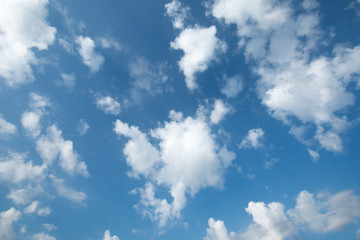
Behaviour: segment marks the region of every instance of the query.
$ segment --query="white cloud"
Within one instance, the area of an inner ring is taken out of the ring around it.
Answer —
[[[98,53],[94,51],[95,45],[94,41],[89,37],[78,36],[76,40],[76,42],[79,46],[78,51],[82,58],[84,64],[88,66],[90,69],[91,73],[95,73],[95,72],[99,71],[104,62],[104,57]]]
[[[185,75],[185,79],[187,87],[191,90],[196,89],[198,85],[195,80],[195,75],[198,73],[204,72],[208,67],[211,62],[216,58],[218,54],[226,51],[226,43],[220,40],[216,36],[216,27],[212,26],[208,28],[204,28],[197,26],[193,28],[188,28],[184,29],[176,39],[170,44],[173,49],[184,50],[184,55],[179,62],[179,66]]]
[[[22,204],[22,205],[26,204],[30,202],[32,198],[44,192],[44,191],[43,187],[39,184],[38,184],[34,186],[30,183],[29,183],[23,187],[20,187],[16,189],[11,189],[10,193],[7,196],[7,198],[11,199],[15,204]]]
[[[88,130],[90,127],[86,121],[87,120],[81,119],[80,119],[76,129],[80,136],[81,136],[85,135]]]
[[[189,14],[190,8],[188,7],[183,7],[182,3],[177,0],[172,0],[172,2],[165,4],[166,13],[172,20],[173,27],[179,29],[183,29],[184,27],[184,23]]]
[[[103,240],[119,240],[119,239],[116,235],[112,236],[110,234],[110,230],[106,230],[104,234]]]
[[[155,96],[156,94],[160,94],[164,92],[168,87],[165,83],[168,81],[168,77],[165,73],[166,67],[166,63],[151,64],[148,60],[143,57],[139,57],[135,60],[130,62],[129,67],[129,72],[132,79],[131,83],[131,87],[130,91],[131,97],[135,102],[140,103],[145,95]]]
[[[262,202],[249,202],[248,206],[245,210],[252,216],[253,222],[248,226],[246,232],[238,233],[231,232],[229,235],[223,221],[216,221],[210,217],[209,222],[209,226],[205,240],[229,240],[233,239],[240,240],[280,240],[291,239],[296,236],[299,236],[299,232],[314,232],[322,234],[341,230],[346,224],[355,223],[360,216],[360,197],[354,195],[352,191],[343,191],[333,195],[327,193],[323,193],[314,198],[313,194],[303,190],[297,197],[295,208],[285,211],[283,204],[276,202],[266,204]]]
[[[0,158],[0,181],[11,182],[11,183],[18,184],[28,180],[31,181],[41,181],[45,176],[46,165],[33,165],[32,161],[25,162],[24,159],[26,156],[14,153],[12,153],[7,156]]]
[[[100,39],[99,37],[100,43],[102,48],[110,48],[112,47],[116,49],[114,50],[120,51],[122,49],[121,44],[117,41],[109,37],[101,37]]]
[[[50,176],[53,182],[53,184],[56,190],[58,195],[62,197],[66,198],[72,201],[80,204],[84,202],[87,198],[87,196],[84,192],[80,192],[75,190],[70,187],[65,185],[64,183],[64,179],[57,178],[54,176]]]
[[[33,72],[31,66],[39,64],[39,62],[35,55],[34,48],[38,50],[45,50],[54,42],[56,30],[54,27],[49,26],[46,20],[48,13],[46,6],[49,2],[46,0],[31,0],[27,1],[15,0],[3,0],[1,5],[0,14],[0,76],[5,79],[6,84],[11,87],[16,87],[34,80]]]
[[[33,137],[37,137],[40,135],[42,127],[40,121],[42,116],[46,113],[45,108],[51,106],[50,102],[47,98],[32,92],[32,93],[29,94],[29,102],[28,104],[30,108],[31,109],[26,111],[22,114],[21,121],[22,125],[25,130]]]
[[[57,128],[56,125],[53,125],[49,127],[48,126],[46,135],[42,135],[36,142],[36,149],[38,153],[39,153],[45,164],[50,165],[52,164],[54,160],[58,157],[61,166],[63,170],[70,174],[78,173],[84,176],[89,176],[85,162],[79,160],[79,156],[75,150],[74,152],[72,141],[68,140],[64,140],[62,136],[62,131]]]
[[[44,233],[37,233],[31,236],[33,237],[30,239],[35,240],[56,240],[56,238]]]
[[[223,78],[224,84],[221,89],[221,93],[225,95],[228,98],[233,98],[237,96],[243,90],[243,86],[242,79],[239,75],[237,75],[230,77],[224,76],[224,80]]]
[[[13,239],[13,232],[12,227],[13,223],[19,220],[21,216],[21,212],[13,208],[11,208],[8,210],[0,213],[0,238],[3,239]]]
[[[255,148],[255,149],[263,146],[262,141],[263,141],[265,132],[260,128],[255,128],[257,129],[252,129],[248,131],[248,135],[243,139],[239,146],[241,148]]]
[[[213,124],[217,124],[224,119],[226,115],[230,112],[230,106],[229,108],[225,102],[224,104],[224,101],[220,99],[216,99],[214,103],[214,107],[213,111],[212,111],[210,116],[210,120]]]
[[[38,201],[33,201],[31,204],[24,209],[24,213],[26,214],[30,214],[35,213],[40,216],[47,216],[51,213],[51,209],[48,207],[41,208],[39,205],[40,205],[40,202]]]
[[[140,193],[141,199],[140,204],[137,205],[137,209],[155,221],[158,221],[160,226],[164,226],[169,221],[177,219],[181,215],[181,210],[185,207],[188,195],[194,196],[201,188],[212,187],[222,188],[224,179],[223,178],[224,171],[230,164],[235,157],[235,153],[228,151],[225,146],[221,147],[217,144],[207,121],[202,114],[194,118],[190,117],[183,119],[178,118],[176,121],[165,122],[164,126],[150,131],[150,135],[142,133],[137,127],[129,126],[119,120],[116,121],[114,131],[120,136],[124,136],[130,138],[124,149],[124,153],[128,164],[131,168],[130,176],[138,177],[142,175],[146,178],[147,182],[144,188],[136,189]],[[165,199],[155,198],[156,186],[168,188],[173,201],[170,203]],[[147,137],[151,137],[159,141],[158,145],[153,145]]]
[[[6,136],[15,134],[17,132],[17,128],[16,127],[14,124],[7,122],[0,114],[0,137],[4,137]]]
[[[75,86],[76,79],[75,75],[76,74],[72,72],[71,74],[62,73],[61,76],[63,81],[62,84],[67,88],[70,90],[72,90]]]
[[[311,149],[308,149],[308,152],[314,162],[317,162],[320,156],[319,153]]]
[[[95,97],[95,103],[98,109],[99,109],[103,111],[107,114],[117,115],[120,113],[121,109],[120,107],[120,103],[118,102],[110,96],[105,96],[100,94],[96,94]]]
[[[257,83],[259,96],[271,115],[289,125],[291,129],[306,129],[316,129],[315,133],[307,132],[303,135],[302,143],[317,142],[324,148],[330,151],[341,152],[343,148],[340,136],[349,125],[344,111],[354,104],[354,95],[347,88],[348,84],[353,81],[359,82],[360,65],[356,64],[360,59],[360,46],[346,48],[339,46],[335,47],[332,54],[311,54],[323,44],[322,38],[326,34],[320,30],[320,19],[316,11],[317,2],[310,0],[303,1],[304,13],[296,15],[286,3],[277,3],[267,0],[258,0],[250,2],[231,0],[217,0],[212,7],[212,15],[219,19],[223,19],[227,24],[236,24],[240,40],[239,43],[247,60],[257,62],[257,67],[252,69],[260,78]],[[305,138],[309,138],[317,141],[309,141]]]
[[[55,225],[47,223],[42,224],[42,227],[46,229],[44,230],[51,231],[58,229],[57,228]]]
[[[169,118],[173,121],[181,121],[183,118],[183,113],[181,112],[176,112],[176,111],[172,109],[169,113]]]

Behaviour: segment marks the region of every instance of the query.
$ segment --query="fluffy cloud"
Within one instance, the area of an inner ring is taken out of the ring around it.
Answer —
[[[29,203],[33,197],[34,197],[44,192],[44,190],[40,182],[39,184],[35,182],[36,183],[27,182],[24,187],[18,186],[16,187],[18,188],[12,188],[10,192],[7,196],[7,198],[11,199],[15,204],[19,205],[19,204],[23,205]]]
[[[214,104],[214,108],[210,116],[210,120],[213,124],[217,124],[224,119],[226,115],[230,112],[230,109],[224,101],[220,99],[216,99]]]
[[[308,231],[324,234],[331,232],[338,231],[348,224],[355,223],[360,216],[360,197],[353,194],[353,191],[343,191],[333,195],[326,193],[319,194],[316,198],[313,194],[303,190],[297,197],[295,208],[285,211],[284,206],[278,202],[274,202],[267,204],[260,202],[249,202],[248,206],[245,210],[253,217],[253,223],[249,225],[246,231],[242,233],[227,233],[227,229],[222,221],[215,221],[213,218],[209,219],[209,227],[207,230],[207,236],[203,239],[210,240],[229,240],[233,239],[240,240],[265,240],[269,239],[276,240],[284,240],[295,236],[301,231],[307,232]]]
[[[191,90],[196,89],[198,85],[195,80],[196,73],[200,73],[205,71],[208,67],[211,62],[216,58],[218,54],[226,51],[226,43],[220,40],[216,36],[217,31],[215,25],[207,28],[196,26],[196,27],[184,29],[176,39],[171,43],[171,48],[181,50],[184,52],[184,55],[179,62],[179,66],[185,75],[185,79],[187,87]]]
[[[318,152],[314,151],[315,150],[308,149],[308,152],[314,162],[318,162],[316,161],[318,160],[320,156]]]
[[[120,103],[118,102],[110,96],[105,96],[100,94],[96,94],[95,97],[95,103],[98,109],[99,109],[103,111],[107,114],[117,115],[120,113],[121,109],[120,107]]]
[[[237,96],[243,89],[243,87],[242,78],[238,75],[237,75],[230,77],[224,76],[224,80],[223,78],[224,84],[221,89],[221,93],[225,95],[228,98],[233,98]]]
[[[144,95],[148,95],[153,96],[157,94],[161,94],[168,87],[164,84],[168,81],[168,77],[165,73],[166,65],[167,64],[161,63],[155,65],[151,64],[148,60],[143,57],[140,57],[133,61],[129,63],[129,72],[132,79],[131,83],[131,87],[130,91],[131,97],[136,103],[141,103],[142,99],[143,99]]]
[[[46,112],[45,113],[45,108],[51,106],[50,101],[45,97],[44,97],[32,92],[32,93],[29,94],[29,102],[28,104],[30,109],[29,109],[23,113],[21,119],[21,123],[23,127],[32,137],[36,137],[40,135],[42,127],[40,122],[41,118]]]
[[[6,121],[0,114],[0,137],[6,137],[4,136],[15,134],[17,131],[17,129],[15,125]]]
[[[78,36],[76,40],[76,42],[78,45],[78,51],[81,57],[82,57],[83,63],[89,67],[91,72],[94,73],[100,70],[101,67],[104,62],[104,57],[96,52],[94,51],[95,45],[94,41],[89,37]]]
[[[119,136],[123,136],[130,139],[126,144],[123,151],[128,164],[132,169],[129,175],[135,177],[142,175],[147,179],[146,187],[137,189],[136,192],[140,193],[141,199],[140,203],[135,207],[145,215],[149,216],[153,220],[158,221],[160,226],[164,226],[169,220],[175,220],[180,216],[181,210],[185,207],[188,195],[193,197],[201,188],[211,187],[215,187],[219,188],[223,186],[223,177],[224,171],[230,164],[235,157],[234,153],[227,150],[225,146],[221,147],[215,142],[215,137],[211,131],[208,121],[201,110],[195,118],[189,117],[182,119],[180,117],[175,120],[169,122],[165,122],[163,127],[151,130],[149,135],[141,132],[137,127],[131,126],[118,120],[116,121],[114,130]],[[166,199],[157,199],[155,195],[157,187],[167,187],[173,200],[170,204]],[[157,139],[158,145],[153,145],[149,138]]]
[[[40,202],[38,201],[33,201],[31,204],[24,209],[24,213],[26,214],[30,214],[35,213],[40,216],[47,216],[51,213],[51,209],[48,207],[41,208],[39,205],[40,205]]]
[[[82,203],[86,200],[87,196],[84,192],[80,192],[75,190],[70,187],[65,185],[64,180],[64,179],[57,178],[54,176],[50,176],[53,182],[53,184],[59,196],[66,198],[74,202],[78,203]]]
[[[265,132],[260,128],[255,128],[257,129],[252,129],[248,131],[248,135],[243,139],[239,146],[241,148],[255,148],[255,149],[260,147],[264,145],[262,143],[264,136]]]
[[[3,239],[13,239],[13,232],[12,227],[13,223],[19,220],[21,216],[21,212],[13,208],[11,208],[8,210],[0,213],[0,238]]]
[[[38,166],[40,165],[33,165],[32,161],[25,162],[24,157],[26,156],[14,153],[12,153],[7,156],[0,158],[0,182],[10,182],[16,184],[18,184],[28,180],[31,181],[41,181],[43,178],[44,180],[46,167],[45,165]]]
[[[27,1],[15,0],[3,0],[0,12],[0,76],[5,79],[6,84],[11,87],[16,87],[22,84],[33,81],[34,78],[31,66],[32,65],[40,64],[33,50],[35,47],[39,50],[45,50],[54,42],[56,30],[54,27],[49,26],[46,20],[48,13],[46,6],[49,2],[46,0],[31,0]]]
[[[103,240],[119,240],[119,239],[116,235],[112,236],[110,234],[110,230],[106,230],[104,234]]]
[[[62,131],[57,128],[56,125],[53,125],[49,127],[48,126],[46,135],[42,135],[36,142],[36,149],[44,161],[45,164],[50,165],[52,164],[54,160],[58,157],[61,166],[63,170],[70,174],[78,173],[84,176],[88,176],[87,167],[85,162],[79,160],[79,156],[74,150],[72,141],[68,140],[64,140],[62,136]]]
[[[85,135],[88,130],[90,127],[86,121],[87,120],[81,119],[80,119],[76,129],[80,136],[81,136]]]
[[[347,87],[352,81],[358,81],[358,76],[360,72],[360,67],[357,63],[360,59],[360,46],[347,48],[336,46],[331,54],[311,54],[321,46],[323,34],[320,30],[320,21],[316,11],[317,1],[303,1],[304,11],[296,15],[286,3],[277,3],[267,0],[258,0],[250,2],[231,0],[217,0],[212,6],[211,12],[216,18],[224,20],[228,24],[237,24],[239,43],[247,60],[256,61],[258,65],[252,70],[261,77],[257,83],[259,96],[271,115],[290,126],[291,130],[302,128],[316,129],[316,132],[304,132],[302,142],[310,143],[316,141],[326,150],[340,152],[343,148],[340,136],[348,126],[347,118],[343,111],[354,104],[354,97]],[[310,138],[311,141],[304,141],[304,138]]]
[[[172,2],[165,4],[166,13],[172,20],[173,27],[179,29],[183,29],[184,27],[184,23],[189,14],[190,8],[182,6],[182,3],[177,0],[173,0]]]

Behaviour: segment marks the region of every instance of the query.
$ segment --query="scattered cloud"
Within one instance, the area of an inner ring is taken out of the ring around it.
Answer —
[[[6,121],[0,114],[0,138],[2,138],[11,135],[15,134],[17,131],[17,129],[15,125]]]
[[[63,179],[57,178],[54,176],[50,176],[53,182],[53,184],[59,196],[66,198],[72,201],[80,204],[84,202],[87,198],[87,195],[83,192],[77,191],[70,187],[65,185],[64,182],[66,181]]]
[[[45,233],[35,233],[37,234],[33,234],[31,239],[34,240],[56,240],[56,238],[49,235]]]
[[[188,18],[190,9],[189,7],[184,7],[182,3],[177,0],[172,0],[172,2],[165,4],[166,14],[167,15],[171,18],[172,22],[174,28],[179,29],[183,29],[185,20]]]
[[[308,152],[311,157],[313,161],[313,162],[317,162],[320,156],[321,155],[317,152],[313,150],[309,149],[308,148]]]
[[[131,81],[130,92],[132,100],[137,103],[141,103],[145,95],[154,96],[160,94],[169,89],[169,88],[166,84],[167,80],[168,82],[168,77],[165,73],[167,65],[164,63],[153,64],[143,57],[139,57],[129,63],[129,74],[133,81]]]
[[[113,115],[117,115],[121,113],[120,103],[107,94],[107,96],[100,94],[95,94],[95,101],[96,107],[104,112],[104,113]]]
[[[122,47],[120,43],[112,38],[108,37],[101,37],[100,39],[99,37],[100,44],[102,48],[116,48],[114,49],[118,51],[122,50]]]
[[[46,135],[42,135],[36,142],[36,149],[39,154],[43,160],[46,165],[51,165],[57,157],[58,157],[61,168],[66,172],[70,174],[78,173],[84,176],[89,176],[85,162],[81,161],[78,154],[73,148],[73,142],[69,140],[65,140],[62,136],[62,131],[58,129],[56,125],[52,125],[47,128],[47,132]]]
[[[87,123],[85,119],[80,119],[76,129],[79,135],[81,136],[85,135],[90,127],[88,123]]]
[[[248,135],[243,139],[239,146],[241,149],[246,148],[252,148],[256,149],[262,147],[263,145],[262,141],[263,141],[265,133],[263,129],[259,128],[255,128],[257,129],[252,129],[248,131]]]
[[[309,231],[324,234],[340,230],[347,224],[355,223],[360,216],[360,197],[353,194],[353,192],[346,190],[333,195],[328,193],[323,193],[316,196],[304,190],[298,195],[295,208],[285,211],[284,205],[278,202],[274,202],[267,204],[263,202],[249,202],[248,206],[245,210],[253,217],[253,223],[248,226],[246,231],[242,233],[238,233],[232,232],[229,234],[223,222],[209,218],[209,227],[207,230],[207,235],[204,240],[256,240],[262,239],[283,240],[296,236],[300,231],[307,232]]]
[[[183,30],[177,38],[170,44],[173,49],[184,51],[184,55],[178,63],[180,68],[183,72],[185,76],[186,86],[187,84],[188,89],[193,90],[198,87],[195,75],[198,73],[204,72],[212,61],[215,60],[219,53],[224,53],[227,47],[225,42],[219,40],[216,36],[217,31],[215,25],[207,28],[196,26],[192,28],[187,28]]]
[[[0,12],[0,31],[1,35],[0,46],[0,76],[4,79],[6,84],[11,87],[18,87],[23,84],[33,81],[35,79],[32,70],[32,65],[38,65],[39,61],[36,56],[35,52],[35,48],[40,51],[47,49],[49,45],[52,45],[55,39],[56,29],[48,24],[46,20],[49,11],[46,8],[48,1],[44,1],[30,0],[25,2],[18,0],[3,0]]]
[[[39,205],[40,205],[40,202],[38,201],[33,201],[31,204],[24,209],[24,213],[26,214],[30,214],[35,213],[40,216],[47,216],[51,213],[51,209],[48,207],[41,208]]]
[[[50,231],[56,230],[57,228],[55,225],[47,223],[43,223],[45,224],[42,224],[42,226],[45,230]]]
[[[221,89],[221,93],[225,95],[228,98],[235,98],[243,89],[243,84],[242,79],[240,75],[236,75],[231,77],[226,77],[228,76],[224,75],[223,80],[224,83]]]
[[[185,207],[188,195],[193,197],[201,188],[211,187],[222,188],[224,180],[223,176],[225,170],[236,156],[233,152],[227,150],[226,146],[220,147],[216,141],[211,129],[208,121],[200,109],[196,118],[188,117],[184,119],[176,117],[175,121],[165,122],[163,127],[151,130],[149,135],[141,132],[137,127],[126,124],[119,120],[116,121],[114,129],[116,134],[130,139],[125,146],[123,152],[126,157],[127,164],[132,168],[128,176],[136,177],[143,176],[148,180],[144,188],[139,188],[134,191],[140,194],[141,199],[140,203],[136,205],[137,209],[154,221],[158,221],[160,226],[165,226],[169,221],[173,221],[180,217],[181,210]],[[163,186],[167,187],[173,200],[170,204],[166,199],[160,199],[155,196],[157,187]],[[150,137],[159,141],[158,145],[153,145],[148,138]],[[172,116],[181,116],[172,112]]]
[[[216,99],[214,103],[214,107],[213,111],[212,111],[210,116],[210,120],[213,124],[217,124],[224,119],[226,115],[230,112],[231,109],[230,108],[224,101],[220,99]]]
[[[75,87],[76,81],[76,77],[74,72],[73,72],[70,74],[62,73],[61,76],[63,81],[62,82],[62,83],[65,87],[71,91]]]
[[[119,239],[116,235],[112,236],[110,234],[110,230],[106,230],[104,234],[103,240],[119,240]]]
[[[104,57],[95,51],[95,44],[93,40],[89,37],[78,36],[76,40],[76,42],[78,45],[78,51],[81,57],[82,57],[83,63],[89,67],[91,73],[94,73],[99,71],[104,62]]]

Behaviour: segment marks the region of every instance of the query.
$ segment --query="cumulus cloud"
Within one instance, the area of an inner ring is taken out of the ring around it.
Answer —
[[[106,230],[104,234],[103,240],[119,240],[119,239],[116,235],[112,236],[110,234],[110,230]]]
[[[129,138],[123,150],[127,163],[131,168],[130,176],[137,177],[141,175],[145,177],[147,181],[144,188],[138,188],[135,192],[139,193],[141,197],[140,203],[136,205],[136,208],[145,215],[150,217],[153,221],[158,221],[160,226],[166,225],[168,221],[175,220],[180,216],[181,210],[185,207],[188,196],[194,196],[201,188],[211,187],[222,188],[224,180],[223,177],[224,171],[230,164],[235,157],[235,153],[227,150],[226,146],[219,146],[215,139],[208,122],[204,115],[199,113],[196,117],[188,117],[184,119],[178,117],[174,120],[169,122],[165,122],[163,126],[157,128],[150,131],[150,135],[142,132],[136,126],[131,126],[119,120],[115,122],[114,132],[121,136]],[[174,201],[169,203],[166,199],[160,199],[156,197],[156,191],[158,187],[166,187]],[[153,144],[150,137],[158,142],[158,144]],[[174,111],[171,115],[175,115]]]
[[[112,47],[116,49],[114,50],[120,51],[122,49],[121,44],[117,41],[109,37],[102,37],[100,38],[99,39],[100,43],[102,48],[112,48]]]
[[[223,83],[224,81],[224,83],[221,89],[221,93],[225,95],[228,98],[233,98],[237,96],[243,90],[243,86],[242,79],[239,75],[237,75],[230,77],[224,76]]]
[[[184,7],[181,2],[180,2],[177,0],[173,0],[172,2],[165,4],[166,14],[167,15],[171,18],[173,26],[178,29],[183,29],[184,27],[184,23],[189,14],[190,8],[188,7]]]
[[[230,112],[230,108],[224,101],[220,99],[216,99],[214,103],[214,107],[213,111],[212,111],[210,116],[210,120],[213,124],[217,124],[224,119],[226,115]]]
[[[81,136],[85,135],[90,127],[88,123],[87,123],[85,119],[80,119],[76,129],[79,135]]]
[[[95,51],[95,44],[93,40],[89,37],[78,36],[76,40],[76,42],[78,45],[78,51],[81,57],[82,57],[83,63],[89,67],[92,74],[98,71],[99,71],[104,62],[104,57]]]
[[[207,28],[196,26],[192,28],[187,28],[183,30],[177,38],[170,44],[173,49],[182,50],[184,53],[184,55],[179,62],[179,66],[185,75],[185,79],[187,87],[191,90],[197,89],[196,77],[194,76],[198,73],[204,72],[208,67],[211,62],[217,57],[219,53],[222,53],[226,51],[226,43],[220,40],[216,36],[217,31],[215,25]]]
[[[0,76],[4,79],[6,84],[11,87],[17,87],[25,83],[33,81],[34,77],[32,69],[32,65],[36,65],[40,63],[35,54],[34,47],[38,50],[46,50],[50,44],[51,46],[55,39],[56,29],[48,24],[46,20],[48,13],[46,7],[49,1],[45,0],[38,1],[38,0],[23,1],[19,0],[3,0],[0,12]]]
[[[62,136],[62,131],[58,129],[56,125],[53,125],[49,127],[48,126],[46,135],[42,135],[36,142],[36,149],[38,153],[39,153],[45,164],[51,165],[57,157],[63,170],[70,174],[78,173],[84,176],[88,176],[87,166],[86,166],[85,162],[81,161],[78,154],[73,148],[73,142],[69,140],[65,140]]]
[[[30,181],[29,181],[23,186],[17,186],[16,188],[12,188],[7,196],[7,198],[11,199],[15,204],[19,205],[19,204],[23,205],[29,203],[31,200],[33,198],[44,192],[44,190],[40,183],[36,183],[37,179],[36,180],[34,184]]]
[[[19,220],[21,216],[21,212],[15,209],[15,208],[11,208],[8,210],[0,213],[0,238],[3,239],[13,239],[13,232],[12,227],[13,223]]]
[[[72,201],[80,204],[84,202],[86,200],[87,196],[84,192],[77,191],[70,187],[65,185],[65,180],[63,179],[57,178],[54,176],[50,176],[53,182],[53,184],[56,190],[58,195],[62,197],[66,198]]]
[[[259,128],[255,128],[257,129],[252,129],[248,131],[248,135],[243,139],[239,146],[241,148],[254,148],[256,149],[263,146],[263,144],[262,142],[264,138],[265,133],[263,129]]]
[[[308,149],[308,152],[314,162],[317,162],[320,156],[321,155],[317,152],[311,149]]]
[[[110,96],[100,95],[102,94],[96,94],[95,97],[95,103],[97,108],[103,111],[107,114],[117,115],[119,114],[121,110],[120,105],[121,104]]]
[[[130,90],[131,98],[137,103],[141,103],[145,95],[154,96],[163,92],[168,89],[166,82],[168,81],[168,77],[165,73],[166,67],[166,63],[160,63],[155,65],[151,63],[143,57],[139,57],[129,63],[129,73],[133,81],[131,81],[131,86]]]
[[[302,191],[297,198],[295,208],[285,211],[283,204],[276,202],[266,204],[262,202],[249,202],[248,206],[245,210],[252,216],[253,222],[248,226],[246,232],[238,233],[231,232],[229,235],[223,221],[216,221],[210,217],[209,222],[209,227],[207,230],[207,236],[203,239],[210,240],[229,240],[233,239],[240,240],[265,240],[269,239],[276,240],[280,240],[289,239],[299,234],[299,232],[314,232],[324,234],[341,230],[346,224],[355,223],[360,216],[360,197],[355,195],[352,191],[346,190],[333,195],[328,193],[323,193],[316,196],[306,191]]]
[[[15,134],[17,131],[17,129],[15,125],[6,121],[0,114],[0,137],[6,137],[6,136]]]
[[[260,0],[249,2],[230,0],[216,0],[211,9],[213,16],[224,21],[228,24],[235,24],[238,30],[239,44],[247,60],[256,61],[258,66],[252,69],[260,78],[257,83],[258,93],[263,103],[268,109],[270,114],[284,123],[290,126],[291,130],[311,126],[307,129],[317,129],[313,132],[309,131],[304,134],[305,138],[316,141],[302,141],[306,142],[317,142],[326,150],[338,152],[343,150],[341,135],[348,126],[347,117],[344,113],[346,109],[354,104],[354,96],[347,88],[348,84],[359,81],[360,66],[355,64],[360,58],[360,46],[346,48],[341,46],[336,46],[331,54],[311,54],[323,44],[322,37],[325,33],[320,30],[320,21],[317,12],[317,1],[307,0],[303,2],[303,13],[294,13],[288,4],[266,0]]]
[[[30,214],[35,213],[40,216],[47,216],[51,213],[51,209],[48,207],[43,207],[45,208],[40,207],[40,202],[38,201],[33,201],[31,204],[24,209],[24,213],[26,214]]]
[[[22,115],[21,119],[21,123],[23,127],[32,137],[36,137],[40,135],[42,127],[40,122],[41,118],[46,112],[46,107],[52,106],[49,100],[45,97],[32,92],[32,93],[29,94],[29,102],[28,104],[30,109],[26,110]]]

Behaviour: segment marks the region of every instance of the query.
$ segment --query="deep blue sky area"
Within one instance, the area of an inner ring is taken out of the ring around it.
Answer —
[[[359,107],[360,71],[360,0],[286,0],[282,1],[260,0],[207,0],[137,1],[2,0],[0,13],[0,239],[50,240],[189,239],[215,240],[360,239],[360,149]]]

